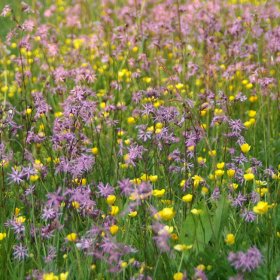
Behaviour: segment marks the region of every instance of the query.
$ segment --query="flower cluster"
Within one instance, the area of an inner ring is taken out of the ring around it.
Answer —
[[[36,280],[97,279],[229,279],[235,270],[235,279],[277,278],[280,239],[279,210],[280,156],[279,125],[280,4],[278,0],[186,0],[100,0],[92,1],[70,0],[27,1],[4,0],[1,8],[0,57],[0,275]]]

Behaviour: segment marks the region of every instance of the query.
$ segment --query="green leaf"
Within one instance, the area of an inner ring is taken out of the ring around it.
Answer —
[[[211,226],[211,222],[210,222],[212,218],[209,212],[209,209],[205,208],[208,206],[206,206],[198,208],[203,210],[202,214],[198,215],[194,215],[190,213],[189,213],[182,226],[182,232],[180,238],[181,242],[184,244],[192,244],[194,249],[198,252],[202,252],[204,250],[205,246],[207,246],[213,235],[213,230]]]
[[[217,240],[219,240],[219,238],[222,232],[223,228],[227,221],[228,217],[229,203],[226,197],[223,197],[218,201],[216,210],[214,214],[213,225],[214,231],[214,235]]]

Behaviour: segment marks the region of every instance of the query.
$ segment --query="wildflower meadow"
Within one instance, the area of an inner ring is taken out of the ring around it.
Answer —
[[[24,0],[0,0],[0,279],[53,280],[123,279],[140,280],[187,280],[226,279],[237,280],[280,279],[280,10],[280,0]]]

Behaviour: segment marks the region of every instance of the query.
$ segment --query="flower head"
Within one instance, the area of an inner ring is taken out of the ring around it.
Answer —
[[[249,144],[245,143],[241,145],[240,144],[240,148],[241,150],[244,154],[249,152],[251,148],[251,146]]]
[[[253,207],[253,211],[257,214],[262,215],[268,212],[269,206],[267,202],[263,201],[259,201],[256,206]]]

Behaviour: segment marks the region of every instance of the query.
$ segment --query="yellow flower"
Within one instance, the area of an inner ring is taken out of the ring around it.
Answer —
[[[180,183],[180,187],[183,187],[181,188],[185,187],[186,181],[187,180],[182,180]]]
[[[206,195],[209,191],[210,190],[206,187],[202,187],[201,192],[202,195]]]
[[[174,246],[174,249],[177,251],[183,251],[190,250],[193,246],[194,245],[179,244],[178,244]]]
[[[245,143],[241,145],[240,148],[243,153],[248,153],[250,151],[251,147],[249,144]]]
[[[246,128],[247,128],[251,127],[252,123],[249,121],[247,121],[243,123]]]
[[[194,151],[195,147],[194,145],[190,145],[192,146],[188,146],[187,149],[189,151]]]
[[[229,187],[234,189],[235,191],[238,187],[238,184],[234,183],[233,183],[229,185]]]
[[[227,174],[229,178],[235,177],[234,176],[236,172],[234,169],[229,169],[228,171],[227,169]]]
[[[174,280],[183,280],[184,278],[184,274],[182,272],[178,272],[174,274],[173,277]]]
[[[149,178],[150,181],[154,183],[155,182],[158,180],[158,176],[156,175],[150,175]]]
[[[217,116],[223,115],[223,113],[224,113],[222,109],[216,108],[214,111],[214,115]]]
[[[76,201],[73,201],[72,204],[73,208],[78,209],[80,208],[80,203]]]
[[[6,233],[1,233],[0,231],[0,241],[1,241],[6,238]]]
[[[256,102],[258,100],[258,96],[253,95],[249,97],[249,101],[252,103]]]
[[[55,112],[54,115],[57,119],[58,118],[64,115],[63,114],[62,112]]]
[[[216,167],[218,168],[216,169],[223,169],[225,165],[225,163],[223,162],[219,162],[221,163],[217,163]]]
[[[39,178],[40,177],[36,174],[34,175],[30,175],[30,182],[36,182]]]
[[[262,188],[258,188],[257,187],[256,192],[260,194],[261,198],[262,197],[268,192],[268,188],[264,187]]]
[[[160,235],[167,234],[165,233],[171,234],[173,232],[174,228],[172,226],[168,226],[166,225],[160,230],[159,230],[158,234]]]
[[[16,206],[14,213],[15,216],[18,216],[20,212],[20,208],[17,208]]]
[[[50,272],[52,273],[47,273],[43,274],[43,280],[58,280],[59,279],[58,276],[57,277],[54,273]]]
[[[258,214],[261,215],[262,215],[268,212],[269,206],[267,202],[263,201],[259,201],[256,206],[253,207],[253,211]]]
[[[183,89],[184,88],[184,84],[180,83],[176,84],[175,87],[179,90]]]
[[[196,270],[204,271],[206,268],[204,264],[199,264],[196,268],[198,269]]]
[[[256,115],[256,111],[254,110],[250,110],[248,111],[248,115],[250,118],[254,118]]]
[[[152,79],[151,77],[145,77],[144,76],[143,81],[148,84],[149,83],[153,80]]]
[[[177,234],[176,233],[172,233],[171,235],[171,239],[174,240],[178,240],[179,238]]]
[[[67,280],[69,272],[64,272],[66,273],[60,273],[59,278],[59,280]]]
[[[225,242],[227,245],[233,245],[235,242],[235,238],[234,234],[230,233],[226,235]]]
[[[127,119],[127,123],[131,125],[131,124],[135,124],[135,122],[136,122],[134,117],[128,117]]]
[[[125,141],[124,139],[124,142],[126,145],[130,145],[131,141],[130,139],[126,139]]]
[[[131,180],[130,181],[130,182],[136,185],[139,185],[141,183],[141,179],[139,178],[135,178]]]
[[[136,217],[137,215],[137,211],[133,211],[129,213],[128,216],[132,217]]]
[[[250,181],[254,179],[255,177],[253,173],[248,173],[243,175],[245,176],[244,177],[245,181]]]
[[[113,216],[116,216],[119,212],[119,207],[117,206],[112,206],[111,208],[111,212],[109,213]]]
[[[224,170],[218,169],[219,170],[215,170],[215,175],[216,177],[220,177],[224,175]]]
[[[97,153],[99,152],[97,147],[93,147],[91,150],[91,152],[95,155],[99,154]]]
[[[158,197],[162,197],[165,193],[165,189],[160,189],[162,190],[156,189],[152,191],[153,196]]]
[[[121,267],[124,268],[126,268],[128,265],[128,263],[124,261],[121,262]]]
[[[203,118],[207,113],[207,110],[201,110],[200,113],[200,114]]]
[[[116,200],[116,196],[114,195],[108,195],[106,199],[106,200],[109,205],[113,205]]]
[[[191,210],[191,213],[194,215],[199,215],[203,212],[202,211],[201,209],[197,209],[195,208]]]
[[[114,235],[118,232],[119,228],[117,225],[112,225],[110,228],[110,232],[113,236]]]
[[[155,131],[156,135],[157,134],[161,133],[162,129],[161,128],[157,128]]]
[[[256,180],[255,182],[257,186],[267,186],[267,182],[266,181]]]
[[[192,201],[193,197],[193,195],[191,194],[187,194],[183,196],[182,199],[183,201],[188,203]]]
[[[20,216],[15,219],[16,223],[22,224],[23,223],[27,220],[26,219],[24,216]]]
[[[148,175],[144,173],[144,174],[141,175],[140,179],[143,181],[148,181],[149,177]]]
[[[71,242],[75,242],[77,239],[77,234],[75,233],[71,233],[66,236],[67,240]]]
[[[199,164],[203,165],[206,161],[206,158],[200,157],[198,157],[197,160],[198,164]]]
[[[32,111],[32,109],[31,108],[27,108],[25,112],[27,116],[28,115],[31,115]]]
[[[216,156],[216,150],[212,150],[208,152],[209,156],[213,157]]]
[[[158,212],[158,214],[162,219],[168,221],[166,220],[170,220],[174,218],[175,214],[175,212],[173,208],[172,207],[170,208],[165,208]]]
[[[194,187],[198,187],[199,184],[204,181],[202,177],[198,175],[193,176],[192,178],[194,181]]]

